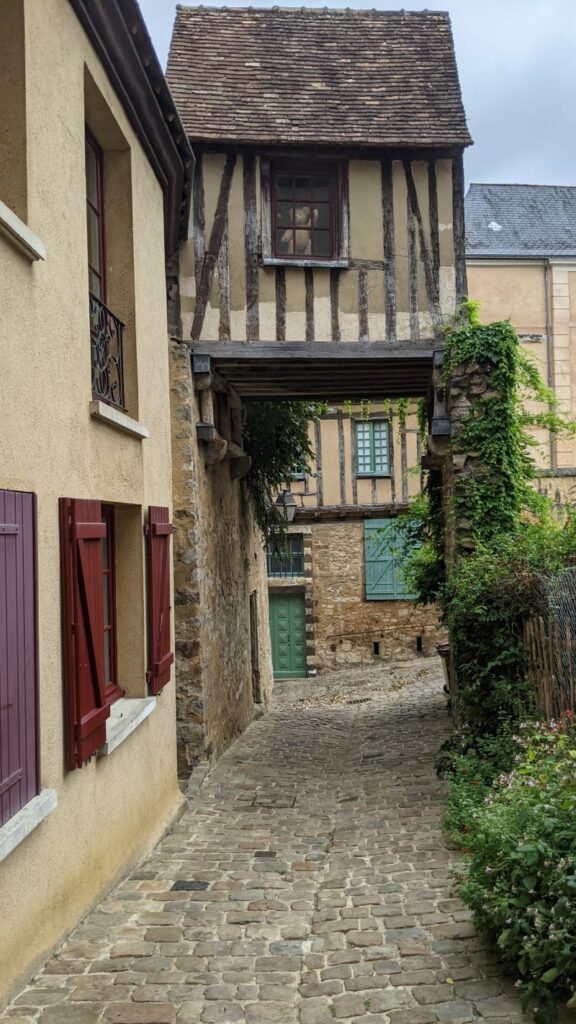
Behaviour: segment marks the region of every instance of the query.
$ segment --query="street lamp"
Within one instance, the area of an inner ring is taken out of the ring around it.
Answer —
[[[293,522],[297,507],[297,503],[292,493],[289,489],[285,489],[280,492],[275,503],[276,507],[283,518],[289,523]]]

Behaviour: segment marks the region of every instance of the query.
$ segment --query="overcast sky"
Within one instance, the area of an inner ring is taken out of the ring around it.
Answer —
[[[449,10],[452,21],[463,96],[470,129],[475,145],[466,151],[466,181],[576,185],[576,0],[454,0],[445,2],[401,0],[397,5],[392,2],[371,4],[376,8],[413,10],[430,9]],[[173,0],[140,0],[141,7],[161,62],[165,66],[175,8]],[[333,0],[327,6],[363,9],[371,5],[361,0]],[[274,0],[274,4],[260,1],[255,6],[296,6],[295,0]],[[249,6],[246,2],[231,0],[226,6]],[[306,8],[325,4],[301,3]]]

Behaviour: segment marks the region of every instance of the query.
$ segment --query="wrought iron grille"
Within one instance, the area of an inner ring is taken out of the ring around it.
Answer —
[[[304,575],[304,561],[303,534],[288,534],[281,543],[280,547],[269,546],[267,553],[268,567],[268,577],[300,577]]]
[[[124,409],[123,344],[124,323],[117,318],[99,298],[90,292],[90,325],[91,347],[92,387],[93,397]]]

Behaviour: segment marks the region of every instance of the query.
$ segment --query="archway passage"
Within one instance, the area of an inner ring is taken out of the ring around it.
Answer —
[[[326,1024],[342,1019],[363,1024],[427,1024],[484,1019],[516,1024],[523,1020],[514,987],[502,979],[490,941],[476,934],[463,905],[453,895],[451,873],[460,856],[446,847],[441,830],[445,788],[433,770],[435,752],[449,730],[439,666],[423,673],[403,664],[391,673],[336,676],[322,684],[285,684],[275,709],[252,725],[224,755],[193,797],[188,810],[151,856],[81,924],[16,1002],[23,1019],[55,1024],[66,1021],[153,1021],[165,1024]]]
[[[404,404],[404,417],[411,399],[426,399],[432,436],[441,425],[436,342],[431,339],[418,343],[224,342],[174,343],[172,364],[175,551],[175,604],[180,775],[185,778],[199,761],[218,757],[254,715],[254,668],[249,653],[258,650],[258,694],[266,705],[274,674],[315,675],[354,657],[369,660],[416,648],[416,639],[426,633],[426,653],[431,653],[439,637],[435,613],[415,616],[395,592],[369,593],[364,571],[366,539],[363,520],[403,515],[419,485],[419,474],[410,471],[421,462],[422,446],[414,401],[409,422],[389,403]],[[313,467],[294,487],[299,505],[293,527],[299,534],[304,556],[298,572],[267,571],[261,534],[255,529],[248,489],[243,483],[252,463],[243,443],[246,405],[254,400],[327,402],[326,415],[312,427]],[[290,651],[285,650],[286,596],[292,590],[299,595],[298,623],[290,625]],[[272,636],[268,628],[270,597],[274,614]],[[315,592],[317,580],[324,596]]]

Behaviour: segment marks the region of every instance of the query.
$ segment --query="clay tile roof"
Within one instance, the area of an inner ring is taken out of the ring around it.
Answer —
[[[449,17],[445,12],[368,11],[292,8],[211,8],[178,6],[166,76],[190,139],[241,143],[382,146],[463,146],[471,143],[462,102]]]
[[[471,183],[465,199],[466,233],[466,257],[523,258],[570,257],[576,256],[576,186],[497,184]]]

